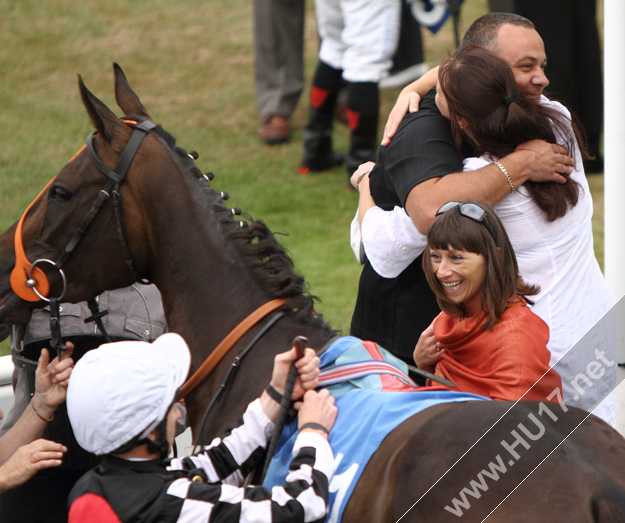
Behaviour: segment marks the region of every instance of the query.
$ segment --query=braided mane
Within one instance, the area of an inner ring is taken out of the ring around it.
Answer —
[[[337,334],[323,319],[322,315],[314,313],[314,302],[319,299],[308,292],[308,286],[303,277],[296,273],[289,253],[283,248],[263,221],[253,219],[247,213],[245,216],[249,223],[236,219],[232,211],[223,204],[222,195],[211,187],[208,181],[185,150],[176,144],[174,137],[159,125],[153,130],[174,152],[177,160],[183,168],[183,172],[188,172],[199,180],[200,186],[209,202],[210,211],[216,219],[218,227],[225,232],[226,236],[241,255],[254,278],[271,299],[282,298],[291,298],[285,307],[296,312],[295,318],[306,324],[312,325],[329,335]]]

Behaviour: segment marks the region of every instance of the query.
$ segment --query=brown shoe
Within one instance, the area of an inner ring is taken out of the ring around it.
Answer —
[[[281,115],[267,115],[262,118],[258,130],[258,138],[270,145],[272,145],[289,142],[292,134],[290,128],[287,118]]]

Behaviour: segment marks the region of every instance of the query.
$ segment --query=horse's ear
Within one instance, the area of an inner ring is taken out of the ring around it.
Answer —
[[[100,135],[110,144],[124,126],[113,112],[87,89],[80,75],[78,75],[79,86],[82,100],[85,106],[94,126]]]
[[[119,107],[121,108],[125,115],[132,115],[141,116],[152,121],[152,119],[136,94],[129,85],[125,75],[120,67],[117,63],[113,63],[115,79],[115,96]]]

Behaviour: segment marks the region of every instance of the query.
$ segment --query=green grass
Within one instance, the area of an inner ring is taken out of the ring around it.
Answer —
[[[344,169],[303,177],[297,173],[301,152],[301,134],[308,112],[308,88],[292,118],[294,134],[291,144],[269,147],[256,140],[256,128],[259,119],[254,102],[252,10],[251,0],[111,0],[107,2],[58,0],[0,0],[0,69],[3,75],[0,90],[0,231],[18,219],[28,204],[82,145],[92,127],[78,95],[76,76],[79,72],[90,90],[121,115],[114,102],[111,62],[118,62],[154,119],[172,133],[183,147],[199,151],[198,165],[217,174],[212,186],[230,193],[229,203],[265,221],[272,230],[290,234],[280,239],[291,252],[298,270],[307,278],[311,292],[321,299],[318,309],[335,327],[347,332],[355,300],[360,269],[349,247],[349,225],[357,205],[357,193],[344,191],[347,179]],[[450,22],[435,37],[423,30],[427,62],[438,64],[454,46]],[[306,79],[309,84],[315,66],[318,45],[312,0],[307,2],[306,39]],[[487,11],[486,0],[466,1],[462,16],[462,27]],[[399,91],[386,91],[382,97],[382,126]],[[337,125],[335,142],[338,150],[346,150],[348,129]],[[597,177],[594,189],[601,190]]]

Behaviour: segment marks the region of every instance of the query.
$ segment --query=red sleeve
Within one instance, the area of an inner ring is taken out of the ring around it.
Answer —
[[[72,504],[69,511],[68,519],[68,523],[122,523],[117,515],[105,499],[95,494],[87,493],[76,499]]]

